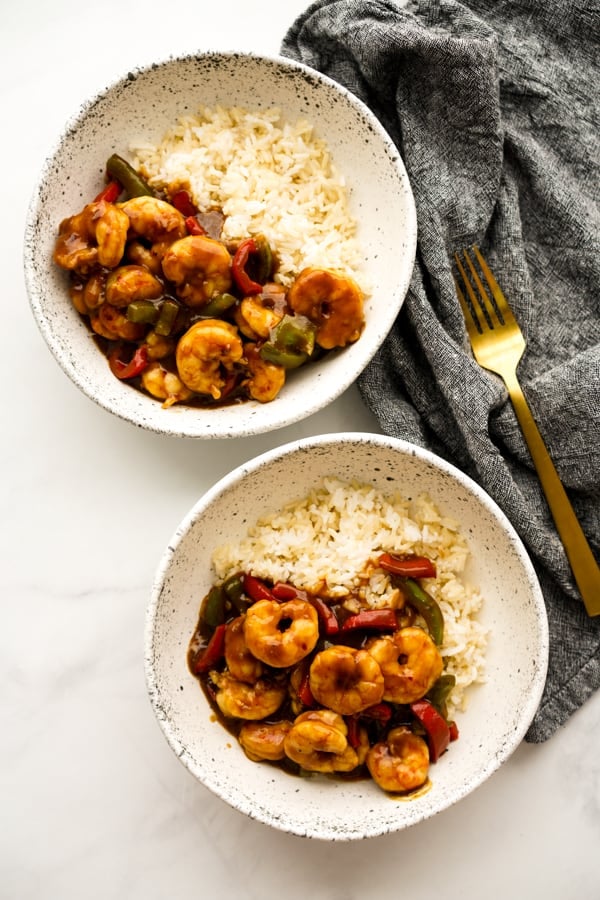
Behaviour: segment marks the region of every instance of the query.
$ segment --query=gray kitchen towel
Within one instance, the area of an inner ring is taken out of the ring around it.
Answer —
[[[465,471],[493,497],[517,529],[532,558],[545,596],[551,636],[549,670],[542,701],[525,739],[543,742],[600,686],[600,618],[587,617],[503,382],[474,363],[453,284],[450,254],[475,242],[481,246],[525,333],[527,349],[519,370],[520,381],[549,450],[596,556],[600,556],[600,362],[599,55],[600,7],[597,0],[467,0],[426,0],[408,5],[382,0],[317,0],[291,26],[282,43],[282,53],[315,68],[350,89],[374,111],[400,149],[413,188],[418,218],[417,258],[407,299],[384,345],[359,380],[360,393],[385,432],[433,450]]]

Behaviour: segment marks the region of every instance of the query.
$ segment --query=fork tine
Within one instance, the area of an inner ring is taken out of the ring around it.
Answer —
[[[458,253],[454,253],[455,262],[462,279],[464,287],[468,295],[471,304],[469,304],[456,278],[454,278],[456,292],[467,323],[472,322],[477,330],[481,333],[482,327],[476,310],[480,309],[477,299]]]
[[[503,324],[482,282],[478,272],[467,250],[463,250],[463,254],[478,292],[478,303],[483,312],[487,322],[493,328],[499,325]]]
[[[515,321],[512,311],[502,291],[479,249],[475,244],[472,249],[478,261],[501,317],[507,324]]]

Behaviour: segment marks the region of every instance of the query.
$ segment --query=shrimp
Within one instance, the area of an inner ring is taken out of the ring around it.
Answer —
[[[443,667],[442,657],[436,645],[424,630],[416,626],[409,626],[399,630],[392,635],[374,639],[366,644],[366,649],[380,666],[384,680],[384,688],[383,699],[394,703],[407,704],[423,697],[440,677]]]
[[[134,239],[128,242],[125,253],[125,257],[129,263],[138,265],[142,265],[150,271],[153,275],[158,276],[162,275],[162,271],[160,249],[167,249],[158,243],[159,252],[154,251],[151,247],[147,247],[139,240]]]
[[[254,656],[272,667],[281,668],[295,665],[312,651],[316,644],[319,636],[319,623],[315,608],[307,600],[295,599],[282,603],[265,599],[257,602],[250,606],[246,614],[244,624],[244,634],[249,650]]]
[[[212,396],[215,400],[219,399],[227,381],[222,372],[231,373],[236,363],[242,360],[244,350],[242,342],[235,326],[217,319],[205,319],[194,323],[179,339],[176,350],[176,362],[179,376],[186,387],[195,392]]]
[[[245,383],[246,388],[251,398],[263,403],[269,402],[275,399],[285,383],[286,372],[283,367],[263,359],[260,355],[257,345],[253,343],[246,343],[245,352],[249,377]]]
[[[275,713],[285,698],[286,694],[286,687],[264,679],[257,680],[253,685],[239,681],[226,672],[222,673],[212,672],[211,679],[217,688],[215,700],[223,715],[230,718],[238,718],[246,720],[260,720]]]
[[[384,677],[378,664],[372,656],[365,650],[339,645],[334,645],[316,654],[310,668],[310,689],[317,702],[342,715],[353,715],[381,701],[384,693]]]
[[[313,268],[304,268],[289,289],[287,301],[292,310],[309,318],[316,326],[316,342],[324,349],[343,347],[358,340],[364,327],[364,315],[363,311],[364,299],[361,289],[352,278],[337,271]]]
[[[127,216],[130,231],[130,235],[146,240],[151,246],[152,251],[155,256],[161,257],[168,246],[178,239],[184,237],[187,232],[184,216],[174,207],[170,203],[151,196],[140,196],[129,199],[120,205],[120,209]]]
[[[239,315],[248,328],[248,336],[253,337],[257,337],[265,339],[269,337],[270,330],[276,326],[283,317],[283,312],[271,307],[263,302],[260,295],[246,297],[242,300],[239,307]]]
[[[376,743],[369,751],[366,758],[366,765],[374,781],[385,791],[392,793],[404,793],[415,790],[427,782],[429,766],[429,751],[426,741],[403,725],[390,731],[385,742]]]
[[[239,681],[246,682],[252,684],[260,678],[263,672],[263,664],[250,651],[245,640],[243,626],[244,618],[239,616],[228,623],[225,633],[225,648],[224,653],[229,673]]]
[[[131,322],[123,311],[107,303],[102,303],[97,310],[90,310],[90,324],[95,333],[110,340],[122,340],[130,342],[135,342],[142,339],[146,330],[146,326],[142,324]]]
[[[276,761],[285,758],[284,740],[292,727],[292,722],[284,720],[279,722],[271,723],[250,722],[243,725],[238,735],[238,739],[246,755],[253,761],[259,761],[263,760]]]
[[[168,279],[175,283],[178,296],[190,307],[202,307],[216,294],[226,292],[232,284],[231,269],[231,257],[228,250],[221,242],[202,235],[190,235],[174,242],[165,253],[162,259],[163,272]]]
[[[192,392],[184,385],[176,374],[166,369],[157,361],[152,361],[141,374],[141,380],[143,388],[154,397],[164,401],[162,407],[166,409],[178,402],[184,402],[192,397]]]
[[[106,272],[95,272],[84,282],[78,281],[71,285],[70,295],[74,305],[78,312],[83,315],[89,315],[90,311],[96,309],[104,302],[105,298]]]
[[[62,268],[86,275],[99,266],[113,268],[119,264],[124,253],[129,225],[129,219],[118,207],[103,200],[99,200],[86,205],[80,213],[65,219],[61,222],[53,256],[54,262]]]
[[[162,283],[149,271],[145,267],[137,265],[123,265],[113,270],[107,278],[105,290],[105,298],[107,302],[116,307],[126,307],[130,302],[149,299],[158,299],[163,293],[164,289]]]
[[[341,715],[327,709],[306,711],[295,718],[292,727],[284,739],[284,748],[286,756],[297,763],[303,770],[323,773],[348,772],[356,768],[360,762],[358,753],[348,742],[348,729]]]
[[[169,337],[157,334],[153,329],[145,336],[145,343],[148,353],[149,360],[157,360],[162,359],[174,352],[175,348],[175,343],[173,339]]]

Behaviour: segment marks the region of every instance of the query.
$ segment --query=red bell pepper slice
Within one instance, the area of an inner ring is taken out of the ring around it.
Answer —
[[[389,704],[383,702],[379,703],[367,708],[359,713],[360,717],[376,720],[384,724],[387,724],[391,718],[392,714],[392,709]]]
[[[360,742],[360,725],[357,716],[350,716],[346,718],[347,732],[347,738],[348,742],[353,749],[359,748]]]
[[[147,366],[149,362],[148,353],[148,349],[146,345],[142,345],[136,349],[132,358],[128,363],[124,363],[120,358],[120,349],[118,348],[109,355],[108,359],[110,368],[114,375],[121,380],[130,379],[140,374]]]
[[[247,573],[243,574],[243,585],[245,593],[255,602],[262,600],[268,600],[277,603],[277,599],[272,592],[263,581]]]
[[[310,687],[310,671],[308,666],[306,669],[301,680],[298,690],[298,696],[302,704],[307,707],[312,707],[316,704]]]
[[[286,601],[297,599],[308,599],[307,592],[295,587],[295,586],[286,582],[277,582],[273,585],[272,592],[277,600]]]
[[[448,723],[450,734],[450,741],[453,742],[459,738],[459,730],[457,725],[455,721],[451,721]]]
[[[242,293],[247,296],[257,294],[262,291],[262,285],[252,280],[246,271],[246,267],[251,255],[258,252],[258,247],[256,241],[252,238],[248,238],[240,243],[234,255],[232,263],[232,272],[233,278],[237,286]]]
[[[189,193],[187,190],[182,189],[171,196],[171,204],[181,213],[186,217],[195,216],[198,210],[193,202]]]
[[[222,657],[224,653],[225,639],[225,634],[227,625],[223,623],[216,628],[207,645],[204,651],[199,658],[195,660],[193,668],[195,674],[205,673],[217,663]]]
[[[330,606],[320,598],[316,596],[311,596],[309,600],[317,612],[318,616],[326,635],[330,636],[338,633],[340,629],[338,620]]]
[[[426,557],[413,555],[414,556],[398,556],[388,553],[382,553],[378,560],[378,565],[386,571],[404,577],[410,577],[414,578],[425,577],[436,577],[437,572],[435,564],[431,560]]]
[[[195,216],[188,216],[185,220],[185,224],[189,235],[199,235],[201,236],[206,235],[206,231]]]
[[[111,180],[105,187],[96,197],[94,202],[98,202],[103,201],[111,203],[115,203],[122,191],[122,188],[119,182],[115,180]]]
[[[354,615],[349,616],[343,623],[341,627],[342,631],[358,630],[359,629],[396,630],[397,626],[397,620],[395,610],[388,608],[373,610],[364,610]]]
[[[411,710],[424,727],[427,734],[429,748],[431,761],[435,763],[447,748],[450,741],[450,729],[448,723],[429,701],[425,700],[419,700],[410,704]]]

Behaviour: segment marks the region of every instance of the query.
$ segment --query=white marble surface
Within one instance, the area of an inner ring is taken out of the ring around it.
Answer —
[[[357,844],[326,845],[275,832],[236,813],[193,781],[169,750],[153,718],[145,690],[142,647],[145,610],[155,566],[172,531],[199,495],[231,467],[290,438],[335,430],[377,430],[354,388],[327,410],[292,428],[238,442],[195,442],[152,436],[113,418],[86,399],[69,382],[46,350],[29,311],[22,275],[22,237],[27,202],[46,153],[79,102],[134,65],[183,51],[238,48],[276,53],[285,30],[305,5],[297,0],[233,0],[221,5],[185,0],[172,4],[133,0],[89,5],[68,0],[22,0],[5,6],[0,41],[0,90],[4,123],[2,147],[3,383],[1,462],[2,496],[0,671],[2,705],[1,756],[0,898],[40,900],[144,900],[190,896],[268,900],[272,898],[335,900],[448,897],[469,900],[521,897],[591,900],[600,896],[600,757],[600,696],[596,695],[553,739],[541,746],[522,745],[504,767],[475,793],[443,814],[404,833]]]

